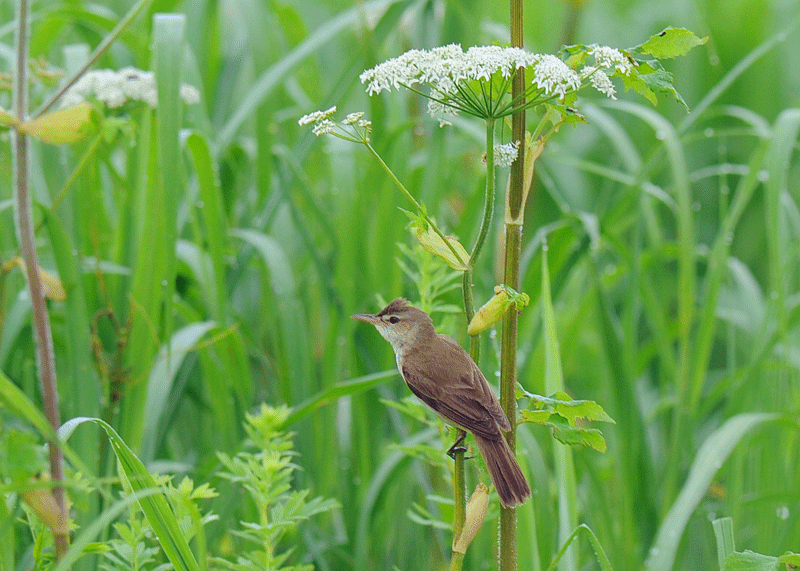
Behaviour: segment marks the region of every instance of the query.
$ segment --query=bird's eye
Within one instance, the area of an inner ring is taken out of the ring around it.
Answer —
[[[400,321],[398,317],[394,316],[393,316],[389,318],[389,322],[393,324],[395,324],[399,322]]]

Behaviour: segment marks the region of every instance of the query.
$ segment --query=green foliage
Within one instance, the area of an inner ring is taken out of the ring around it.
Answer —
[[[524,394],[531,399],[529,407],[534,407],[520,411],[522,419],[527,422],[541,424],[552,429],[554,437],[560,442],[567,445],[576,446],[581,445],[590,447],[600,452],[606,452],[606,442],[599,430],[575,424],[580,419],[616,423],[606,413],[601,406],[592,401],[580,400],[573,400],[565,392],[559,391],[552,397],[545,397],[528,393]]]
[[[748,550],[741,552],[735,551],[734,546],[732,523],[731,518],[721,518],[712,522],[717,536],[717,548],[721,571],[776,571],[785,567],[789,571],[800,565],[800,554],[788,552],[778,557],[765,555]]]
[[[183,63],[180,80],[201,89],[202,102],[180,109],[181,121],[134,104],[100,118],[99,133],[65,147],[33,141],[30,165],[40,265],[63,283],[66,301],[49,300],[63,418],[104,418],[148,469],[212,484],[219,496],[201,501],[218,519],[197,527],[190,545],[200,567],[207,566],[209,554],[236,565],[232,544],[256,551],[243,537],[230,536],[240,521],[260,522],[257,508],[230,480],[216,478],[218,451],[236,459],[244,433],[240,420],[263,401],[292,407],[281,430],[293,429],[293,490],[314,490],[305,497],[336,497],[342,510],[305,521],[300,532],[286,531],[278,551],[296,548],[289,560],[323,569],[442,567],[453,539],[434,525],[417,525],[406,514],[431,522],[448,520],[443,471],[404,453],[417,443],[442,452],[441,436],[418,419],[381,404],[407,397],[387,345],[355,328],[348,315],[377,307],[376,296],[430,300],[438,328],[466,343],[454,273],[446,266],[423,270],[434,256],[415,247],[398,207],[405,201],[362,149],[319,140],[295,123],[312,109],[366,110],[373,122],[372,144],[447,234],[471,244],[482,216],[481,128],[462,120],[447,131],[429,120],[415,96],[367,99],[357,74],[407,48],[457,42],[465,46],[502,42],[507,5],[467,1],[430,9],[407,0],[313,3],[246,2],[229,11],[214,3],[108,3],[33,4],[31,65],[73,73],[99,52],[96,68],[155,67],[153,12],[186,12],[184,43],[157,61]],[[583,41],[633,46],[670,23],[703,33],[710,41],[660,68],[642,50],[637,89],[658,106],[588,99],[573,117],[589,123],[558,131],[537,161],[522,239],[522,288],[533,300],[520,317],[519,384],[530,394],[553,395],[558,391],[600,404],[617,423],[603,427],[606,454],[575,447],[571,461],[557,457],[551,432],[526,422],[519,427],[517,449],[536,496],[519,510],[520,569],[546,569],[560,549],[562,468],[574,476],[573,515],[590,526],[615,569],[716,567],[709,516],[731,514],[743,551],[777,554],[796,550],[800,519],[775,516],[798,505],[798,291],[797,32],[781,3],[702,4],[695,15],[674,4],[653,1],[573,3],[548,1],[526,14],[526,45],[542,51]],[[83,486],[71,487],[73,569],[119,568],[119,561],[99,552],[111,539],[114,557],[157,546],[130,521],[138,502],[163,492],[160,487],[117,496],[115,455],[100,432],[86,423],[76,427],[65,448],[68,470],[98,492],[92,505]],[[32,343],[30,303],[21,271],[0,271],[0,366],[3,433],[36,431],[19,449],[40,452],[54,434],[43,418]],[[0,569],[41,568],[48,563],[48,533],[17,499],[22,480],[5,481],[0,509]],[[6,141],[0,156],[0,267],[19,254],[12,193],[11,154]],[[488,300],[498,279],[500,238],[492,233],[474,275],[476,299]],[[496,542],[489,520],[466,554],[465,569],[491,561]],[[33,74],[30,109],[41,109],[57,89],[50,73]],[[480,364],[491,382],[498,367],[497,336],[488,331]],[[591,543],[571,542],[576,568],[598,565]],[[542,246],[546,242],[552,316],[544,328]],[[692,113],[659,90],[669,73]],[[547,390],[544,379],[555,380],[554,339],[564,387]],[[169,497],[173,518],[196,518]],[[2,22],[14,22],[13,3],[2,3]],[[10,25],[0,40],[7,54],[13,51]],[[680,50],[682,31],[673,31],[675,44],[661,55]],[[752,423],[761,412],[779,419]],[[110,51],[96,51],[107,40],[116,39]],[[11,108],[6,89],[0,105]]]
[[[292,441],[290,435],[280,431],[290,412],[287,407],[273,408],[263,404],[258,414],[248,414],[246,429],[248,436],[247,446],[255,448],[257,452],[242,451],[231,457],[224,453],[218,453],[224,469],[219,475],[246,488],[258,513],[258,521],[240,523],[244,529],[233,534],[243,541],[235,561],[220,559],[215,560],[221,567],[235,571],[254,569],[296,571],[313,569],[313,565],[286,565],[296,547],[278,547],[287,534],[294,532],[300,523],[317,514],[329,511],[339,506],[337,501],[318,497],[308,500],[309,490],[292,490],[291,480],[297,465],[293,463]]]

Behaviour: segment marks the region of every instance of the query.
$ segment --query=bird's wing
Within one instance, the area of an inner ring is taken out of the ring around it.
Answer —
[[[446,336],[438,336],[447,344],[439,347],[443,351],[437,351],[437,362],[427,362],[423,370],[428,371],[430,377],[421,375],[404,363],[401,372],[411,391],[442,417],[464,429],[492,440],[500,436],[498,426],[507,432],[511,428],[507,418],[481,371],[456,341]],[[447,379],[446,383],[437,382],[432,379]]]

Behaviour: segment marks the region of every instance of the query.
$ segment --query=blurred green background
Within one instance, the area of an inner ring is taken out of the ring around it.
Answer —
[[[349,319],[401,294],[419,301],[418,285],[447,273],[414,247],[402,196],[365,149],[331,138],[317,139],[296,120],[308,112],[337,105],[341,113],[364,110],[373,123],[373,146],[446,231],[472,243],[483,207],[482,126],[465,121],[441,130],[416,95],[395,92],[369,99],[358,79],[360,72],[407,50],[458,42],[465,46],[508,42],[508,6],[502,2],[379,0],[356,4],[328,1],[197,0],[152,3],[95,67],[153,69],[152,14],[173,11],[186,15],[183,81],[200,89],[202,102],[175,114],[138,108],[128,113],[132,127],[103,142],[52,210],[54,202],[90,145],[34,146],[31,167],[41,264],[64,281],[68,299],[50,302],[64,419],[94,415],[108,419],[151,470],[207,480],[219,466],[215,451],[235,452],[243,439],[242,416],[262,401],[298,407],[336,384],[386,370],[375,387],[306,409],[294,419],[298,487],[339,501],[342,508],[308,521],[292,539],[298,558],[324,569],[441,569],[449,556],[451,536],[428,519],[448,519],[449,473],[396,447],[427,443],[438,451],[448,447],[447,436],[385,403],[409,398],[389,347],[376,332]],[[618,87],[618,102],[583,97],[578,104],[590,124],[561,130],[538,161],[524,232],[522,288],[533,299],[520,320],[519,380],[527,391],[543,394],[544,351],[539,303],[542,245],[546,243],[566,386],[574,398],[596,400],[618,423],[602,427],[609,451],[574,450],[578,519],[592,527],[617,570],[674,567],[658,550],[661,533],[675,532],[676,569],[714,569],[718,563],[710,519],[732,516],[738,547],[773,555],[800,550],[800,330],[800,172],[795,154],[800,117],[800,6],[796,0],[704,2],[546,0],[525,4],[526,48],[553,54],[565,43],[635,46],[667,26],[685,27],[710,40],[681,59],[665,63],[692,112],[663,96],[655,107]],[[76,69],[130,7],[127,3],[34,2],[30,57],[67,71]],[[553,437],[546,429],[522,426],[517,445],[535,497],[519,510],[519,569],[545,569],[556,552],[559,506],[552,470]],[[29,304],[21,272],[4,273],[0,298],[0,369],[39,402]],[[210,548],[231,551],[230,529],[251,509],[230,484],[214,478],[220,497],[205,506],[220,517],[206,526]],[[18,254],[11,197],[11,155],[4,131],[0,164],[0,263]],[[475,276],[476,301],[488,299],[499,280],[500,232],[493,232]],[[69,442],[102,475],[110,469],[99,435],[81,427]],[[493,568],[496,535],[491,520],[470,549],[465,569]],[[0,58],[4,74],[12,69],[14,17],[11,2],[0,5]],[[433,315],[437,327],[466,343],[461,314],[441,310]],[[491,381],[498,366],[497,338],[486,333],[481,366]],[[165,150],[158,137],[172,119],[181,130],[176,148]],[[31,88],[33,110],[55,89],[38,81]],[[577,548],[580,569],[597,567],[586,542]],[[444,308],[459,304],[459,289],[449,289],[435,299]],[[30,552],[30,538],[13,534],[17,554]],[[780,412],[785,423],[743,415]],[[76,506],[91,514],[90,499]]]

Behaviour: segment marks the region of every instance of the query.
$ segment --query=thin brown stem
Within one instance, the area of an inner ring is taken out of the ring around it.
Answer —
[[[31,302],[38,368],[45,416],[56,432],[60,426],[60,422],[53,342],[44,291],[39,271],[39,263],[34,240],[34,232],[29,191],[28,160],[28,140],[26,135],[14,132],[15,197],[17,232],[19,237]],[[18,24],[16,48],[16,75],[14,85],[14,110],[19,122],[25,121],[27,110],[28,11],[28,0],[18,0]],[[63,457],[57,442],[49,441],[50,477],[57,484],[63,481]],[[59,512],[60,524],[64,524],[66,517],[64,493],[63,487],[56,485],[52,490]],[[61,558],[69,546],[69,534],[53,531],[57,559]],[[58,525],[63,530],[67,525]]]

